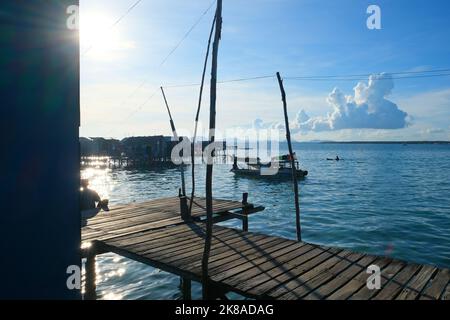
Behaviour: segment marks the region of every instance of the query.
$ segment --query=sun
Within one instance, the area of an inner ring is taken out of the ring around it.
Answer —
[[[131,47],[131,44],[123,39],[118,28],[113,27],[114,21],[114,17],[108,15],[103,13],[91,12],[80,12],[80,40],[81,52],[88,52],[89,56],[106,59],[114,55],[117,51],[126,49]]]

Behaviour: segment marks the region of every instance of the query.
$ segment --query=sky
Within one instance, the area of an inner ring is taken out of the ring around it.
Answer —
[[[281,74],[284,79],[293,138],[299,141],[326,140],[450,140],[450,76],[398,79],[397,72],[414,72],[410,75],[450,74],[433,70],[450,69],[450,26],[449,22],[450,2],[443,0],[370,0],[255,0],[251,1],[223,0],[223,29],[219,52],[218,80],[225,80]],[[159,87],[164,85],[176,126],[183,133],[192,136],[199,86],[176,87],[172,86],[199,83],[215,6],[212,0],[183,1],[179,0],[143,0],[117,24],[112,26],[137,0],[80,0],[81,71],[81,137],[118,137],[171,134],[168,117]],[[277,128],[283,130],[283,112],[279,88],[275,77],[254,80],[219,84],[217,94],[217,130],[225,131],[230,128]],[[369,5],[377,5],[381,11],[381,29],[370,30],[367,26]],[[200,121],[203,128],[208,126],[209,90],[206,86]],[[330,75],[340,77],[309,80],[291,78]],[[207,83],[211,73],[208,66]],[[193,25],[192,31],[184,37]],[[351,78],[343,76],[359,75]]]

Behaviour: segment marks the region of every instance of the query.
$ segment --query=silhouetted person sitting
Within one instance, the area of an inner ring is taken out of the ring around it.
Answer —
[[[97,192],[89,188],[88,187],[90,182],[86,179],[81,179],[80,200],[80,206],[82,221],[82,225],[85,226],[86,224],[86,220],[95,217],[100,211],[102,209],[105,211],[109,211],[108,204],[108,200],[101,200],[101,199]]]
[[[334,160],[339,161],[340,160],[339,156],[336,156],[336,159]]]
[[[101,200],[97,192],[89,188],[88,189],[89,183],[90,182],[86,179],[82,179],[81,181],[80,200],[80,207],[81,211],[89,210],[94,209],[97,207],[96,203],[100,203]]]

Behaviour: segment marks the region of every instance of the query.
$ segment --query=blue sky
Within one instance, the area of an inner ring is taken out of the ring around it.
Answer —
[[[279,70],[284,77],[319,75],[344,75],[410,71],[421,71],[450,68],[449,16],[450,5],[448,1],[322,0],[258,0],[250,1],[224,0],[224,23],[219,58],[219,80],[275,74]],[[133,135],[171,134],[161,96],[158,92],[149,100],[160,85],[199,83],[206,45],[214,10],[210,10],[181,45],[161,67],[161,62],[194,23],[211,4],[210,0],[185,1],[175,0],[144,0],[113,29],[109,26],[133,4],[135,0],[81,0],[81,52],[92,46],[81,58],[82,136],[104,136],[120,138]],[[285,80],[291,120],[294,121],[299,110],[304,110],[310,119],[309,125],[300,125],[294,137],[299,140],[331,139],[336,140],[450,140],[450,76],[444,77],[409,79],[392,79],[392,86],[382,94],[374,94],[375,98],[359,99],[353,89],[360,81],[366,85],[365,93],[379,89],[375,81],[371,87],[368,77],[352,81],[305,81]],[[265,79],[219,85],[217,119],[221,131],[231,127],[250,127],[258,118],[267,128],[283,121],[279,91],[275,79]],[[198,92],[196,87],[167,88],[167,94],[178,128],[192,130]],[[353,105],[367,108],[368,112],[386,107],[387,103],[407,115],[404,127],[393,129],[388,125],[369,125],[373,114],[356,126],[351,113],[335,118],[334,108],[347,111]],[[373,3],[381,8],[382,30],[370,30],[366,27],[367,7]],[[336,87],[343,96],[351,96],[350,103],[332,104],[326,100]],[[313,129],[311,124],[320,122],[341,124],[322,130]],[[207,125],[208,94],[206,95],[202,117],[203,125]]]

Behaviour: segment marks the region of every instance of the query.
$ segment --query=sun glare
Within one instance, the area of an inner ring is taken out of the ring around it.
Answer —
[[[117,28],[113,28],[114,18],[105,14],[97,13],[82,13],[80,15],[80,43],[82,52],[89,51],[88,55],[106,59],[111,57],[116,51],[131,48],[131,43],[127,42],[122,39],[119,31]]]

